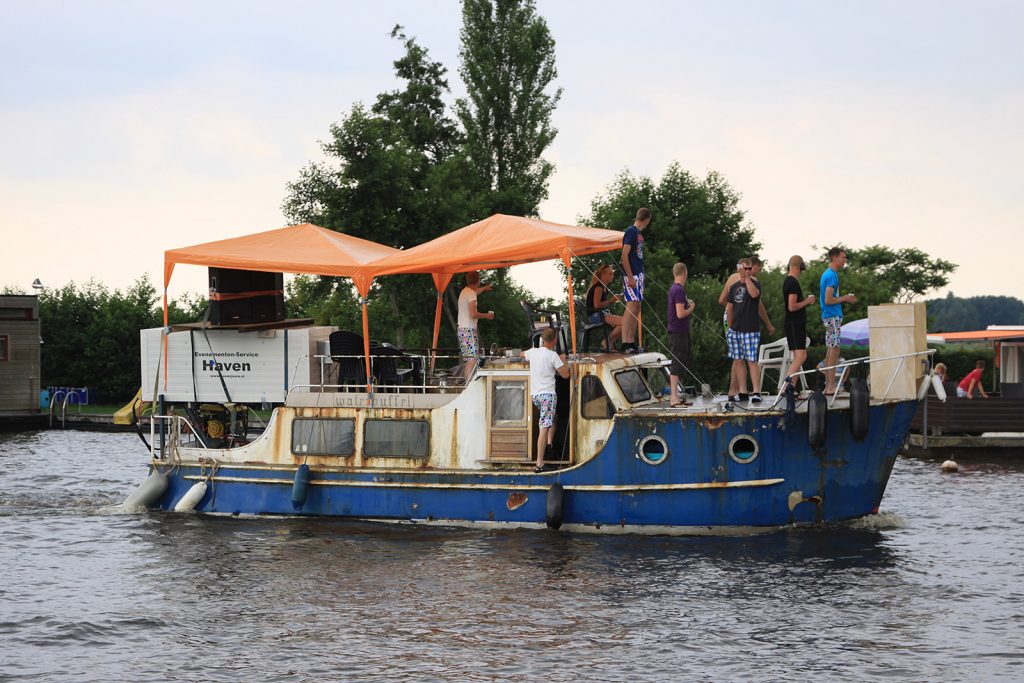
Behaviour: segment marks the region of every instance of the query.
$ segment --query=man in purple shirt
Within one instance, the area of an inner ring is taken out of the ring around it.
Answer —
[[[684,263],[678,262],[673,267],[674,282],[668,292],[667,324],[669,335],[669,343],[671,359],[670,372],[670,408],[690,404],[679,393],[679,379],[691,363],[690,332],[690,316],[695,307],[695,302],[688,300],[685,289],[688,272],[687,267]]]

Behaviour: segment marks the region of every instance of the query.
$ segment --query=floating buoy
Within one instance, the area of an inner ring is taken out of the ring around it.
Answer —
[[[291,500],[294,509],[299,510],[305,503],[308,495],[308,491],[310,476],[310,470],[307,464],[303,464],[298,467],[295,475]]]
[[[948,397],[942,381],[939,375],[931,374],[931,382],[937,397],[940,401],[944,403]]]
[[[563,515],[564,489],[560,483],[556,482],[548,490],[546,504],[546,521],[547,527],[555,530],[559,529],[562,523]]]
[[[862,441],[867,435],[869,428],[869,412],[870,404],[869,393],[866,381],[862,378],[856,378],[851,381],[850,396],[850,433],[856,441]]]
[[[154,468],[152,472],[149,476],[123,503],[123,507],[128,508],[149,508],[161,498],[166,491],[169,485],[168,477],[158,469]]]
[[[207,491],[207,484],[205,480],[196,483],[183,495],[174,508],[174,512],[189,512],[194,511],[205,495]]]
[[[818,449],[825,445],[827,430],[827,414],[828,410],[827,401],[823,393],[819,390],[815,390],[810,395],[808,399],[808,440],[812,448]]]
[[[941,465],[941,469],[943,472],[952,473],[958,472],[959,468],[958,464],[953,460],[945,460]]]

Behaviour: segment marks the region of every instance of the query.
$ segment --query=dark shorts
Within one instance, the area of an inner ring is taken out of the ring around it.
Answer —
[[[684,367],[691,365],[691,348],[690,331],[684,332],[669,332],[669,344],[671,356],[671,363],[669,368],[670,374],[678,377],[682,377],[685,371]]]
[[[785,322],[784,327],[789,350],[806,350],[807,344],[806,323],[796,322]]]
[[[608,314],[608,312],[605,308],[600,310],[596,311],[589,314],[589,322],[592,324],[599,324],[605,322],[605,318]]]

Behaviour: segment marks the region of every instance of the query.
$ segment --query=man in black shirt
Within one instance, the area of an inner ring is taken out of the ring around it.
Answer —
[[[737,266],[738,279],[728,290],[726,315],[728,324],[727,341],[729,356],[732,360],[732,376],[738,393],[730,396],[730,400],[740,401],[745,394],[746,388],[746,372],[749,367],[753,389],[750,399],[752,403],[760,403],[760,373],[757,361],[760,342],[760,330],[759,307],[761,290],[760,285],[751,275],[752,266],[749,259],[741,259]]]
[[[807,357],[806,344],[807,339],[806,330],[806,307],[815,303],[815,297],[811,295],[803,299],[803,292],[798,278],[802,271],[806,270],[806,266],[802,258],[798,255],[793,255],[789,261],[789,267],[788,274],[783,283],[783,290],[785,309],[785,317],[784,328],[788,346],[793,355],[792,362],[786,372],[786,376],[790,376],[794,373],[801,371]]]

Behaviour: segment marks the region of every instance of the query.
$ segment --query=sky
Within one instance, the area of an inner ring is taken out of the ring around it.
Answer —
[[[574,224],[621,170],[659,178],[672,161],[698,175],[717,170],[736,189],[769,264],[834,243],[915,247],[960,265],[943,294],[1024,296],[1019,260],[1024,252],[1024,55],[1024,4],[1009,2],[730,2],[537,0],[555,39],[562,100],[552,119],[559,133],[547,156],[556,166],[541,217]],[[387,34],[398,23],[448,69],[453,98],[464,93],[458,74],[460,3],[450,0],[137,3],[108,0],[84,3],[0,0],[0,285],[28,290],[36,277],[49,287],[94,279],[122,289],[144,274],[160,284],[163,250],[284,226],[281,202],[303,165],[321,158],[319,143],[356,102],[372,103],[378,93],[398,87],[391,68],[402,47]],[[542,297],[564,292],[553,265],[537,264],[515,268],[513,276]],[[170,296],[205,290],[205,268],[181,265],[171,281]]]

